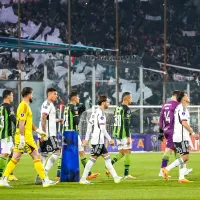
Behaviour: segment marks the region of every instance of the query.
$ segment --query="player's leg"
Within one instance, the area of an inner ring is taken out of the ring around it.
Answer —
[[[9,176],[15,168],[21,157],[22,153],[23,152],[14,152],[13,155],[12,159],[11,159],[7,165],[2,177],[2,179],[0,181],[0,186],[6,187],[10,187],[10,185],[8,183],[8,178]]]
[[[81,139],[79,135],[78,136],[78,144],[79,156],[82,164],[84,168],[85,168],[85,167],[87,163],[87,159],[85,154],[84,147],[82,145]],[[90,180],[96,178],[101,174],[97,173],[93,173],[90,171],[89,170],[88,177],[86,177]]]
[[[57,183],[53,181],[48,180],[50,179],[45,174],[44,168],[41,161],[40,153],[39,155],[37,147],[33,139],[29,141],[28,141],[25,146],[26,152],[32,157],[34,164],[35,170],[36,168],[37,173],[42,181],[43,187],[49,187],[50,185],[54,185]]]
[[[104,144],[102,146],[101,153],[104,158],[106,167],[109,171],[111,174],[113,178],[115,183],[119,183],[122,178],[123,177],[119,177],[116,172],[111,162],[111,159],[106,148]]]
[[[83,184],[88,184],[92,183],[86,180],[90,171],[92,167],[96,161],[96,160],[101,154],[101,147],[103,147],[99,144],[95,145],[92,145],[91,152],[91,156],[89,160],[87,162],[84,168],[84,171],[82,176],[80,180],[80,183]]]
[[[178,158],[168,166],[162,170],[164,175],[165,179],[168,180],[168,172],[174,168],[180,166],[180,165],[182,166],[181,169],[179,179],[183,177],[183,175],[182,177],[183,171],[184,167],[183,169],[184,164],[189,158],[188,154],[189,154],[188,144],[187,141],[185,141],[178,143],[174,143],[176,148],[176,152],[179,153],[180,157]]]
[[[112,160],[111,163],[114,164],[122,158],[125,154],[125,153],[122,147],[122,140],[118,139],[116,139],[117,144],[119,152],[116,156],[115,154],[115,156]]]

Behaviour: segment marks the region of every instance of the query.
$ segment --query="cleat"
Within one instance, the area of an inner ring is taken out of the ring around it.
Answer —
[[[42,185],[42,181],[39,176],[40,175],[37,175],[35,181],[35,185]]]
[[[177,181],[180,183],[190,183],[194,181],[188,181],[190,180],[183,178],[185,179],[181,179]]]
[[[120,183],[123,178],[124,177],[119,177],[119,176],[115,178],[114,179],[115,184],[116,183]]]
[[[42,187],[48,187],[58,184],[56,183],[58,182],[54,181],[48,180],[50,181],[43,181],[42,185],[44,186]]]
[[[83,184],[94,184],[92,182],[85,180],[80,180],[80,182],[78,183]]]
[[[60,182],[60,177],[56,177],[56,181],[59,182]]]
[[[163,174],[165,179],[166,179],[167,182],[169,179],[168,174],[168,170],[165,168],[163,168],[162,171]]]
[[[193,171],[193,168],[189,168],[189,169],[186,168],[184,176],[185,175],[186,176]]]
[[[96,178],[100,176],[100,173],[93,173],[86,178],[89,180]]]
[[[124,176],[123,179],[135,179],[137,178],[131,175],[127,175],[129,176]]]
[[[164,179],[164,173],[163,175],[162,170],[158,175],[159,177],[163,177]],[[168,175],[168,178],[170,178],[172,177]]]
[[[18,181],[18,178],[15,177],[15,175],[9,175],[8,180],[9,181]]]
[[[106,172],[105,172],[107,177],[110,177],[110,173],[107,169]]]
[[[2,179],[0,181],[0,187],[6,187],[10,188],[13,187],[9,185],[8,182]]]

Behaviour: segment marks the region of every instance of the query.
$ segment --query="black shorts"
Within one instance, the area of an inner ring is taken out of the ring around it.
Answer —
[[[175,144],[176,152],[180,154],[181,155],[189,154],[189,141],[183,141],[179,143],[174,142],[176,143],[173,144]]]
[[[47,141],[40,142],[40,151],[44,153],[53,152],[54,152],[60,149],[58,146],[57,140],[55,136],[50,136],[52,137],[49,137]]]
[[[107,154],[108,152],[104,144],[99,144],[95,145],[92,145],[91,151],[91,155],[94,156],[100,156],[104,154]]]

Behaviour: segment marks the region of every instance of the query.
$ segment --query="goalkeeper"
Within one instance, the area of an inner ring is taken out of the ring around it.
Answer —
[[[33,137],[32,131],[35,131],[39,133],[42,137],[46,137],[46,133],[43,132],[38,129],[32,122],[32,113],[31,109],[29,105],[32,101],[33,96],[32,92],[32,88],[28,87],[24,87],[21,93],[21,94],[23,98],[22,102],[19,105],[17,111],[16,131],[15,136],[15,144],[14,149],[13,156],[9,163],[8,163],[1,180],[0,181],[0,186],[3,187],[11,187],[8,183],[8,177],[15,168],[25,150],[30,156],[31,156],[34,162],[34,166],[42,181],[43,187],[47,187],[51,185],[55,184],[55,182],[50,182],[47,176],[45,175],[43,166],[40,159],[40,155],[38,154],[38,150]]]

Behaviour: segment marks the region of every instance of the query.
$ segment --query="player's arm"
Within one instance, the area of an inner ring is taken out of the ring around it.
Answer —
[[[7,108],[7,113],[8,111],[10,122],[11,120],[13,124],[16,125],[16,119],[14,111],[14,108],[11,106]]]
[[[126,134],[127,140],[127,141],[128,146],[131,142],[130,131],[130,123],[131,113],[129,109],[126,109],[125,111],[124,122],[124,126]]]
[[[163,105],[160,113],[159,122],[159,131],[158,140],[163,141],[164,137],[163,127],[164,115],[164,107]]]
[[[92,134],[93,124],[93,114],[92,114],[89,120],[87,127],[86,135],[84,140],[82,142],[82,146],[86,146],[86,145],[88,142],[90,138],[91,132]]]
[[[42,113],[41,120],[41,125],[42,131],[46,132],[46,123],[48,115],[46,113]]]

